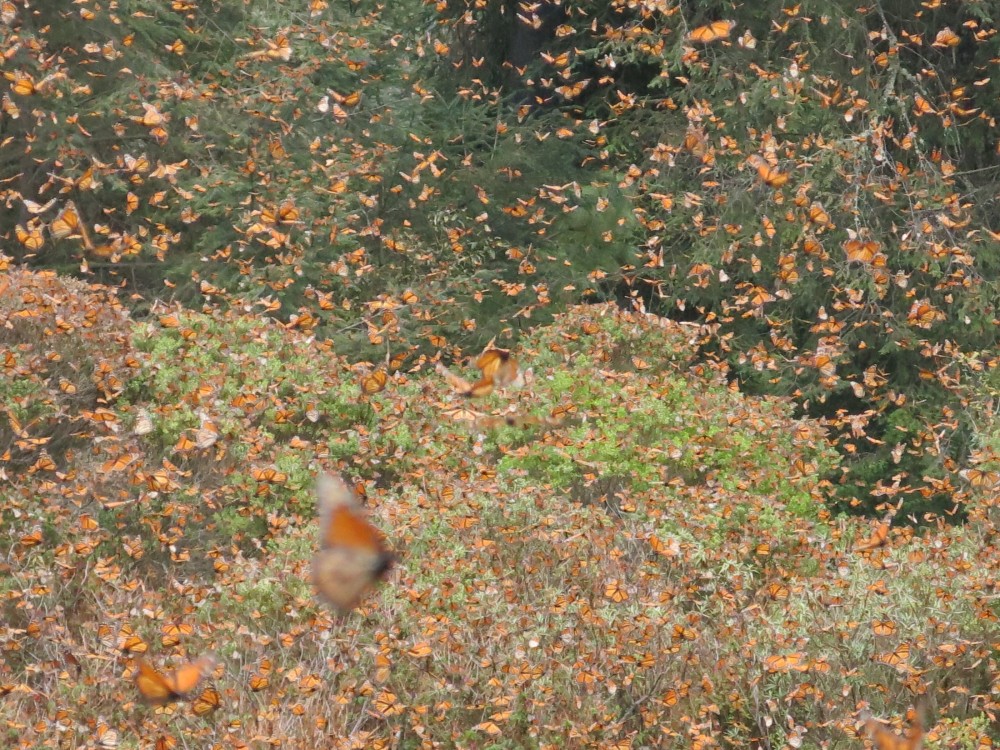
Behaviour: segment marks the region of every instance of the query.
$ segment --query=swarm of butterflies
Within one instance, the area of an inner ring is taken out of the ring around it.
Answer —
[[[382,533],[369,520],[357,493],[339,477],[324,473],[317,480],[317,507],[320,533],[319,546],[312,562],[313,583],[319,595],[343,615],[359,604],[366,591],[389,573],[395,559]],[[215,672],[218,662],[213,654],[206,654],[171,671],[160,671],[143,659],[138,659],[134,682],[143,700],[151,706],[163,706],[176,701],[193,700],[195,714],[209,713],[220,705],[218,693],[212,690],[197,692],[203,681]],[[470,383],[439,364],[436,369],[461,396],[469,398],[485,396],[502,387],[524,385],[525,375],[509,351],[496,348],[491,343],[475,362],[482,375],[476,383]],[[908,713],[906,726],[901,735],[867,714],[863,714],[864,728],[876,750],[920,750],[925,733],[927,694],[923,694]],[[898,509],[897,505],[874,529],[870,537],[854,547],[855,552],[869,553],[887,543],[892,520]]]

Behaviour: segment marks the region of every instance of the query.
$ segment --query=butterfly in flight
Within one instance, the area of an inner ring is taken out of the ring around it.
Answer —
[[[902,735],[897,734],[889,729],[886,725],[870,716],[866,718],[865,725],[866,730],[873,743],[875,750],[920,750],[925,732],[924,719],[927,698],[926,694],[919,697],[914,707],[908,714],[909,722],[907,727]]]
[[[897,506],[891,507],[886,515],[874,528],[868,538],[853,547],[855,552],[865,552],[874,550],[887,544],[891,525],[894,518],[902,504],[901,501]]]
[[[525,384],[526,374],[520,370],[517,362],[509,350],[496,348],[491,343],[477,359],[475,365],[482,373],[480,380],[471,384],[463,378],[454,374],[439,362],[436,370],[448,380],[450,385],[463,396],[474,398],[488,395],[496,389],[508,386],[521,387]]]
[[[355,493],[338,477],[322,473],[317,482],[318,509],[320,532],[319,549],[313,560],[313,579],[318,592],[328,601],[342,611],[347,611],[354,607],[367,589],[388,572],[395,558],[386,546],[383,535],[368,520]]]
[[[134,678],[135,684],[145,702],[150,705],[162,706],[175,701],[187,700],[206,675],[214,671],[216,664],[215,655],[209,654],[202,656],[196,660],[185,664],[170,672],[161,672],[143,659],[137,659],[138,670]]]

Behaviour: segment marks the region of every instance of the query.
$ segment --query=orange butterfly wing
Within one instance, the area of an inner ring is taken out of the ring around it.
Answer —
[[[476,361],[475,366],[483,373],[483,377],[492,379],[497,370],[503,362],[510,358],[510,351],[490,348],[484,351]]]
[[[324,547],[339,546],[357,548],[363,550],[381,550],[384,546],[382,535],[375,527],[370,524],[357,508],[343,506],[332,509],[330,521],[323,535],[322,543]]]
[[[518,365],[515,359],[511,357],[507,357],[497,368],[493,376],[494,385],[501,387],[512,384],[517,378],[519,373],[518,369]]]
[[[854,551],[860,552],[865,551],[870,551],[886,544],[889,532],[890,524],[886,522],[880,522],[876,527],[869,538],[863,542],[854,547]]]
[[[895,734],[880,722],[872,718],[868,718],[865,723],[865,727],[869,737],[870,737],[876,750],[902,750],[904,741],[903,738]]]
[[[460,393],[465,394],[470,393],[473,387],[468,381],[453,373],[446,367],[442,363],[438,362],[435,368],[437,373],[445,377],[451,387]]]
[[[380,392],[385,389],[388,379],[388,375],[386,371],[381,369],[364,375],[361,382],[363,392],[367,395],[373,395]]]
[[[453,388],[464,396],[472,398],[487,396],[496,388],[519,383],[523,385],[524,377],[519,370],[518,363],[510,354],[509,350],[493,348],[491,343],[474,364],[482,372],[482,377],[473,384],[452,373],[439,362],[436,366],[437,372],[445,377]]]
[[[192,704],[192,710],[196,716],[203,716],[211,713],[221,707],[221,697],[217,690],[211,688],[207,688],[198,695],[194,700]]]
[[[93,246],[84,224],[81,222],[79,214],[73,201],[68,201],[62,212],[50,223],[50,233],[58,240],[75,234],[79,234],[84,245],[89,250],[93,250]]]
[[[868,718],[865,724],[866,730],[873,743],[875,750],[920,750],[924,733],[923,723],[918,713],[907,729],[904,735],[898,735],[880,722],[872,718]]]
[[[466,395],[472,397],[479,397],[487,395],[493,391],[494,387],[502,384],[496,381],[496,376],[501,367],[510,359],[509,351],[489,348],[480,355],[475,364],[482,373],[482,378],[470,387]]]
[[[213,655],[204,655],[193,662],[183,665],[167,676],[167,680],[175,694],[183,696],[194,691],[206,674],[214,670],[216,661]]]
[[[313,572],[314,584],[321,595],[341,610],[348,610],[354,606],[366,590],[391,567],[393,558],[385,546],[384,537],[366,518],[355,495],[341,479],[323,474],[318,480],[317,489],[320,526],[320,548],[313,560]]]
[[[918,696],[912,709],[907,712],[908,725],[902,735],[896,733],[879,721],[869,716],[865,720],[865,729],[872,741],[875,750],[920,750],[925,732],[925,715],[929,698],[925,693]]]
[[[464,395],[468,397],[482,397],[490,394],[494,388],[494,382],[492,377],[485,377],[484,377],[471,386],[467,392]]]
[[[151,705],[159,706],[164,705],[176,699],[176,695],[167,681],[156,669],[143,659],[137,659],[138,670],[134,679],[135,684],[145,702]]]
[[[70,203],[64,209],[50,224],[50,231],[53,237],[57,239],[62,239],[69,236],[75,232],[79,231],[80,222],[74,206]]]
[[[725,20],[719,20],[708,25],[695,28],[688,35],[688,40],[705,44],[722,39],[727,38],[735,24],[734,22]]]
[[[146,703],[156,706],[161,706],[174,701],[186,699],[187,694],[193,691],[207,673],[213,670],[216,663],[214,656],[206,655],[194,661],[183,665],[173,672],[161,673],[143,659],[137,660],[138,671],[134,679],[136,686]]]
[[[468,394],[473,397],[487,395],[496,387],[502,387],[514,383],[519,374],[517,361],[511,355],[509,350],[489,348],[477,359],[476,366],[483,374],[482,379],[472,386]]]
[[[788,182],[789,177],[786,173],[782,173],[776,168],[766,164],[762,164],[758,169],[758,173],[762,180],[769,186],[776,189],[781,187]]]

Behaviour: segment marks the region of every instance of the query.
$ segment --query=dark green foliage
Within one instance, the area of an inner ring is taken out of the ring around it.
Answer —
[[[955,475],[979,441],[966,405],[997,362],[988,354],[996,338],[1000,269],[996,195],[1000,41],[991,3],[895,2],[866,6],[826,0],[734,6],[717,0],[692,4],[464,2],[294,6],[279,2],[160,3],[132,0],[106,10],[60,1],[17,13],[4,29],[7,71],[0,144],[7,250],[28,263],[128,287],[140,312],[164,294],[186,304],[254,308],[330,339],[362,361],[475,348],[495,336],[510,341],[573,302],[609,300],[715,328],[697,344],[701,357],[728,365],[728,376],[750,392],[792,395],[803,413],[824,418],[836,436],[849,471],[833,479],[844,505],[869,509],[891,492],[907,491],[908,510],[946,510]],[[56,237],[50,227],[71,199],[89,236]],[[692,41],[692,30],[727,20],[730,31],[711,43]],[[870,259],[851,258],[849,243],[871,243]],[[773,170],[785,183],[766,185],[761,169]]]

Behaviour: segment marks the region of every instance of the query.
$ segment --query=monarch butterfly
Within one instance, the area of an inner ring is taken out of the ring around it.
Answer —
[[[977,468],[969,468],[960,472],[960,475],[974,487],[983,487],[991,489],[1000,485],[1000,473],[993,471],[987,471]]]
[[[144,112],[142,116],[136,116],[129,118],[134,121],[138,122],[147,127],[153,128],[160,125],[165,122],[167,118],[153,105],[143,102]]]
[[[108,750],[115,750],[119,744],[119,736],[117,731],[104,724],[100,724],[95,731],[95,736],[98,742],[99,746]]]
[[[267,206],[261,210],[261,217],[263,222],[270,225],[283,224],[298,223],[300,213],[292,201],[286,199],[277,209],[272,206]]]
[[[905,669],[905,665],[908,661],[910,656],[910,647],[909,643],[904,642],[898,645],[895,650],[891,652],[875,655],[873,660],[894,667],[901,667]]]
[[[805,671],[809,668],[809,664],[805,659],[805,654],[801,652],[793,652],[786,654],[779,654],[768,656],[764,662],[765,667],[769,673],[786,673],[792,671]]]
[[[15,233],[18,240],[24,247],[31,251],[35,251],[41,249],[45,243],[44,237],[40,228],[29,223],[27,230],[19,224],[15,227]]]
[[[879,243],[871,241],[864,241],[853,239],[845,242],[843,246],[848,262],[852,263],[873,264],[879,249]]]
[[[890,524],[886,522],[880,522],[875,528],[870,536],[863,542],[855,546],[854,551],[858,552],[871,551],[886,544],[887,542]]]
[[[14,84],[10,88],[17,94],[23,96],[28,96],[36,92],[37,88],[30,77],[21,73],[4,72],[4,76]]]
[[[628,600],[629,596],[628,591],[622,587],[617,579],[612,579],[606,583],[604,595],[607,598],[616,603]]]
[[[759,177],[770,187],[777,189],[785,185],[788,181],[789,177],[787,173],[780,172],[777,168],[772,166],[762,161],[756,166]]]
[[[134,679],[135,684],[145,702],[150,705],[161,706],[174,701],[186,700],[207,674],[214,670],[216,663],[215,655],[207,654],[194,661],[183,665],[172,672],[162,673],[143,659],[136,659],[138,670]]]
[[[525,376],[519,369],[518,364],[509,351],[488,346],[474,364],[482,373],[480,380],[473,384],[453,373],[439,362],[436,366],[436,371],[443,376],[456,391],[469,398],[486,396],[496,388],[511,385],[519,386],[524,384]]]
[[[697,640],[698,636],[697,632],[691,628],[688,627],[681,624],[675,624],[673,630],[672,639],[675,643],[683,641],[692,641]]]
[[[61,239],[71,236],[79,235],[86,249],[93,250],[93,245],[85,226],[80,220],[79,213],[73,201],[68,201],[63,210],[50,224],[50,232],[55,239]]]
[[[961,41],[960,37],[949,27],[945,27],[937,32],[935,39],[931,46],[944,48],[958,46]]]
[[[913,709],[908,713],[909,723],[902,736],[892,731],[881,722],[869,716],[865,721],[865,729],[871,739],[876,750],[918,750],[922,746],[922,742],[925,731],[924,722],[924,716],[926,705],[926,694],[919,697]]]
[[[219,430],[215,422],[205,420],[195,433],[195,443],[197,448],[204,450],[211,447],[217,442],[219,435]]]
[[[255,481],[262,483],[279,484],[284,484],[288,479],[288,475],[272,467],[263,469],[251,468],[251,475]]]
[[[217,690],[213,688],[207,688],[194,699],[192,703],[192,710],[196,716],[203,716],[213,712],[221,706],[221,697]]]
[[[385,389],[388,381],[388,373],[384,370],[380,369],[364,375],[361,380],[362,391],[367,395],[373,395],[380,392]]]
[[[789,587],[782,583],[774,581],[770,583],[764,590],[768,597],[776,601],[783,601],[788,599],[790,595],[790,591]]]
[[[181,453],[188,452],[193,450],[197,447],[197,443],[192,438],[186,434],[182,434],[173,448],[174,452]]]
[[[705,26],[698,27],[690,31],[687,37],[689,41],[705,44],[729,37],[730,33],[735,26],[735,22],[726,20],[719,20]]]
[[[832,377],[836,372],[836,364],[829,355],[823,354],[818,354],[815,358],[815,366],[822,376],[827,377]]]
[[[393,562],[393,557],[386,547],[383,536],[365,517],[356,494],[339,478],[324,473],[318,479],[317,488],[320,535],[320,548],[313,560],[313,577],[315,585],[321,595],[340,610],[347,611],[354,606],[368,587],[387,573]]]
[[[887,544],[891,523],[897,511],[899,506],[889,511],[885,517],[881,520],[867,539],[854,547],[854,551],[859,552],[870,551]]]
[[[513,384],[519,378],[518,362],[512,357],[509,350],[487,348],[476,361],[476,366],[482,373],[482,378],[476,383],[471,386],[470,390],[466,395],[473,397],[487,395],[496,387],[502,387]]]
[[[830,224],[830,215],[826,211],[821,204],[817,202],[813,202],[809,209],[808,214],[810,222],[823,226]]]
[[[670,688],[664,693],[663,700],[664,705],[671,707],[677,704],[680,699],[689,697],[690,683],[681,683],[679,686]]]
[[[885,620],[872,620],[872,630],[877,635],[886,636],[895,634],[897,627],[895,622],[886,618]]]
[[[571,101],[579,97],[590,83],[591,79],[584,79],[568,85],[559,86],[554,89],[566,99]]]
[[[284,35],[279,35],[275,41],[264,40],[268,49],[257,50],[247,55],[248,59],[259,60],[267,59],[287,61],[291,60],[292,50],[288,38]]]
[[[405,711],[405,707],[399,699],[397,695],[388,690],[383,690],[379,695],[375,697],[373,706],[378,715],[382,717],[389,717],[401,714]]]
[[[914,325],[921,328],[930,328],[936,320],[944,317],[943,314],[926,300],[918,300],[912,304],[907,317],[909,322]]]
[[[489,348],[476,360],[476,367],[482,371],[484,377],[492,378],[498,386],[511,383],[516,375],[517,367],[516,362],[510,355],[510,350]]]
[[[937,112],[928,100],[918,94],[914,96],[914,106],[913,111],[915,115],[920,116],[927,114],[937,114]]]
[[[463,407],[443,412],[443,414],[456,421],[471,422],[476,422],[480,419],[485,417],[486,415],[468,408]]]

